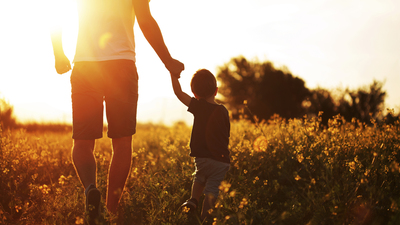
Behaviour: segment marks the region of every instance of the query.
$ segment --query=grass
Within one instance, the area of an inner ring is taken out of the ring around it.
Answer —
[[[373,123],[369,126],[353,121],[345,121],[339,116],[331,120],[327,128],[321,129],[320,118],[307,118],[285,121],[277,117],[267,122],[251,123],[245,120],[233,121],[231,128],[230,146],[232,162],[230,170],[221,186],[212,224],[308,224],[398,224],[400,220],[399,206],[400,202],[400,126],[398,122],[391,125]],[[0,131],[0,224],[83,224],[84,191],[75,174],[70,155],[72,144],[70,130],[61,131],[31,132],[24,130]],[[119,220],[118,224],[184,224],[188,221],[177,209],[189,197],[194,165],[189,155],[189,143],[191,128],[180,122],[170,127],[148,124],[138,126],[133,143],[133,166],[118,210],[126,216],[124,221]],[[105,198],[106,178],[111,152],[109,138],[98,139],[95,152],[98,168],[98,187]]]

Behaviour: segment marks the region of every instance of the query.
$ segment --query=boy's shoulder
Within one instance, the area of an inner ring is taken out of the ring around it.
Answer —
[[[193,98],[192,99],[188,108],[189,113],[190,112],[193,112],[204,113],[208,112],[214,114],[218,113],[219,114],[229,115],[229,113],[227,109],[223,104],[215,103],[211,103],[203,99],[199,99]]]

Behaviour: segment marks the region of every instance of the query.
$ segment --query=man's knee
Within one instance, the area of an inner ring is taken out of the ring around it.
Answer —
[[[112,139],[112,143],[115,144],[119,145],[121,144],[125,145],[128,144],[130,145],[132,141],[132,136],[125,136],[127,137],[114,138]]]
[[[116,151],[131,151],[132,136],[128,136],[124,137],[118,138],[113,138],[112,140],[113,150]]]
[[[75,148],[79,148],[90,149],[94,150],[95,142],[94,138],[93,140],[83,140],[75,139],[73,145],[74,150]]]
[[[122,141],[120,142],[129,141],[129,143],[132,139],[132,136],[127,136],[123,137],[117,138],[112,138],[113,143],[115,141]]]

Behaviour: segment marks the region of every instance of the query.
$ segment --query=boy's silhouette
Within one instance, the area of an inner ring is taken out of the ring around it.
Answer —
[[[201,220],[206,219],[209,215],[209,210],[214,208],[215,202],[219,192],[219,186],[230,167],[229,149],[228,149],[230,130],[229,113],[225,107],[216,103],[215,98],[218,90],[215,77],[210,71],[203,69],[196,72],[193,76],[191,82],[191,89],[196,98],[193,98],[182,91],[177,77],[171,76],[172,83],[175,94],[182,103],[188,106],[188,111],[194,115],[194,120],[190,143],[191,152],[190,156],[194,157],[196,168],[192,187],[191,198],[181,206],[189,208],[192,212],[197,208],[198,202],[203,193],[206,195],[202,206]]]

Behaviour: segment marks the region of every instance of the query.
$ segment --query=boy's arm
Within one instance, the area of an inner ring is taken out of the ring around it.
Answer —
[[[174,92],[177,97],[181,102],[187,106],[189,106],[189,105],[191,101],[191,97],[189,95],[182,91],[178,78],[175,76],[171,75],[171,79]]]
[[[171,74],[179,78],[182,70],[184,70],[184,64],[172,58],[166,46],[160,29],[157,23],[151,14],[149,6],[149,0],[132,0],[133,5],[138,23],[142,32],[146,39],[152,47]]]

